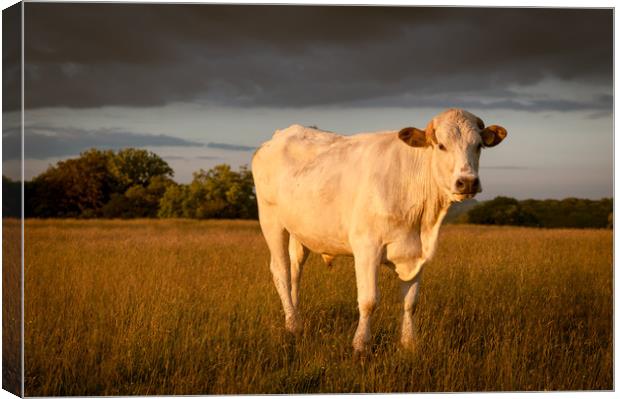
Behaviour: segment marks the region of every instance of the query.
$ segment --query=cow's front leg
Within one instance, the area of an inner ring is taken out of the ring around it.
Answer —
[[[357,295],[359,311],[359,323],[353,341],[353,348],[359,354],[365,354],[369,349],[369,345],[371,337],[370,326],[370,319],[378,303],[379,297],[377,283],[377,275],[381,257],[379,248],[375,248],[371,245],[364,245],[358,251],[354,251],[356,280],[357,284]]]
[[[405,348],[413,351],[417,342],[413,320],[415,313],[420,284],[421,282],[421,271],[411,281],[402,281],[401,285],[404,307],[401,335],[401,345]]]

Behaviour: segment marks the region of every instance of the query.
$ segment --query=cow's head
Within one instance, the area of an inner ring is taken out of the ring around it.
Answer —
[[[431,150],[432,173],[436,182],[449,196],[452,201],[460,201],[474,197],[477,193],[482,191],[478,173],[480,152],[483,147],[492,147],[500,143],[507,135],[507,131],[503,127],[495,125],[485,127],[482,120],[469,112],[457,109],[450,109],[435,117],[427,126],[425,130],[410,127],[401,129],[398,135],[400,139],[408,145],[414,147],[425,147]]]

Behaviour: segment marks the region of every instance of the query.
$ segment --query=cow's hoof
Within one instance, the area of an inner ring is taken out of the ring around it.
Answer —
[[[366,363],[371,357],[371,353],[369,349],[365,349],[357,350],[359,349],[354,349],[353,356],[353,360],[362,364],[362,365]]]
[[[413,353],[416,352],[417,346],[415,341],[410,339],[408,340],[401,340],[400,342],[401,346],[405,351]]]
[[[303,328],[302,324],[299,320],[295,318],[296,319],[290,318],[292,319],[287,319],[285,324],[286,330],[290,333],[295,336],[300,336],[303,330]]]
[[[364,361],[370,357],[371,353],[371,348],[369,343],[368,342],[364,342],[360,340],[354,340],[353,345],[354,352],[353,356],[354,360]]]

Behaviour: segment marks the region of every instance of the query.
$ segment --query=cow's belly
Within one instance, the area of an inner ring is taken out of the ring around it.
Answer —
[[[290,184],[282,185],[279,192],[278,211],[279,216],[285,228],[305,246],[314,252],[335,255],[344,255],[351,254],[351,247],[348,239],[349,225],[353,200],[350,193],[354,191],[342,183],[341,171],[337,168],[333,168],[329,173],[318,174],[314,172],[294,180]]]
[[[293,233],[296,239],[300,242],[307,248],[315,253],[324,254],[335,256],[344,255],[351,255],[352,252],[349,244],[345,242],[328,238],[327,239],[323,236],[319,237],[302,233]]]
[[[347,255],[352,253],[348,239],[348,235],[346,231],[336,219],[337,215],[333,218],[325,217],[316,217],[316,215],[307,215],[299,216],[291,215],[284,220],[284,226],[296,239],[313,252],[334,255]]]

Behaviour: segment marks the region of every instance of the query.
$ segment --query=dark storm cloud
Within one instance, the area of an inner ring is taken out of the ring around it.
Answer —
[[[118,149],[130,147],[155,147],[159,146],[202,147],[203,144],[165,135],[151,135],[122,131],[106,130],[88,130],[71,128],[41,127],[31,127],[25,129],[24,135],[25,145],[25,158],[32,159],[43,159],[75,155],[90,148],[107,149]],[[21,132],[17,127],[3,130],[3,148],[14,148],[13,142],[19,142]],[[3,159],[19,159],[19,153],[3,152]]]
[[[479,105],[490,108],[534,110],[611,110],[610,90],[594,98],[530,98],[509,90],[514,85],[533,85],[546,78],[610,89],[612,76],[612,11],[607,10],[440,8],[169,5],[91,4],[57,4],[27,3],[26,8],[26,107],[33,108],[50,106],[95,107],[108,105],[127,106],[150,106],[182,101],[238,106],[298,107],[320,105],[357,106],[442,106]]]
[[[12,6],[7,8],[2,11],[2,72],[3,76],[2,81],[3,110],[18,109],[21,105],[21,40],[22,25],[21,22],[21,9],[20,2]]]
[[[431,107],[438,108],[445,107],[446,97],[449,97],[449,104],[453,107],[473,109],[508,109],[533,112],[554,111],[603,110],[592,114],[595,118],[611,113],[614,98],[610,95],[600,95],[587,99],[566,100],[560,99],[532,99],[509,92],[500,96],[497,92],[487,92],[484,100],[468,98],[472,95],[433,93],[422,96],[403,95],[369,100],[354,101],[351,105],[366,106],[400,106],[404,105],[416,107]]]

